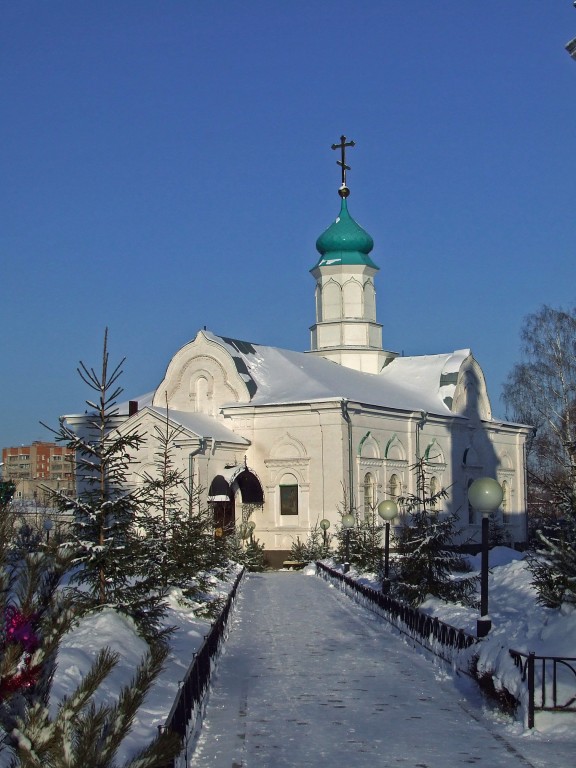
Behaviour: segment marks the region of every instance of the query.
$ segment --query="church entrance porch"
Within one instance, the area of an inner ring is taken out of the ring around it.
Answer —
[[[226,501],[216,501],[212,503],[213,510],[214,532],[216,537],[228,536],[234,533],[235,527],[235,507],[234,500],[227,499]]]
[[[226,467],[224,471],[213,478],[209,488],[208,501],[213,509],[215,532],[215,536],[226,536],[234,533],[236,526],[247,521],[255,508],[262,508],[264,501],[264,494],[259,478],[245,465]],[[241,502],[242,510],[240,519],[236,520],[236,499],[238,495]]]

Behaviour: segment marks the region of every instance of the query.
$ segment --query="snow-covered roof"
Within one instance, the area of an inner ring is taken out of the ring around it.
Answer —
[[[169,408],[169,417],[171,421],[182,426],[183,428],[201,438],[209,438],[221,442],[228,442],[246,446],[250,444],[248,440],[239,436],[216,419],[206,414],[200,413],[176,411]],[[166,409],[161,407],[151,406],[147,406],[146,409],[151,412],[161,415],[164,420],[166,417]]]
[[[471,354],[470,349],[461,349],[451,353],[432,355],[405,357],[397,357],[382,371],[381,375],[401,386],[407,382],[412,386],[420,391],[433,392],[437,389],[439,399],[450,409],[455,391],[459,372],[463,363]]]
[[[469,349],[438,355],[396,358],[385,367],[380,374],[363,373],[315,355],[245,342],[215,335],[203,330],[205,337],[223,346],[233,358],[238,372],[247,385],[251,405],[271,405],[341,398],[376,406],[409,411],[421,410],[442,415],[454,415],[444,398],[452,396],[461,364],[471,354]]]

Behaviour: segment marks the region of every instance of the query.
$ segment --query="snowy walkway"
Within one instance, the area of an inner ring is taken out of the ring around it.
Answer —
[[[318,578],[297,573],[250,574],[242,586],[230,634],[213,683],[204,723],[191,764],[194,768],[385,768],[459,768],[468,764],[488,768],[553,765],[557,768],[571,767],[573,758],[565,763],[555,744],[538,744],[541,754],[522,756],[512,741],[506,738],[485,719],[477,702],[468,701],[438,664],[410,647],[384,623]]]

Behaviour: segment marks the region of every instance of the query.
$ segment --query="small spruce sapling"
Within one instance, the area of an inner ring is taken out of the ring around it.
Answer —
[[[303,543],[297,536],[297,541],[293,543],[291,554],[292,559],[305,563],[313,562],[327,556],[327,546],[324,545],[324,534],[317,522],[310,530],[306,539]],[[328,543],[328,534],[326,534],[326,540]]]
[[[375,505],[371,505],[370,509],[367,514],[361,514],[355,506],[351,510],[345,486],[343,486],[343,500],[339,506],[338,510],[342,517],[347,514],[352,514],[354,518],[354,527],[347,529],[341,524],[336,530],[337,550],[337,556],[340,562],[344,562],[346,558],[346,550],[348,550],[350,564],[363,571],[377,571],[380,563],[382,550],[381,539],[383,527],[378,518]]]
[[[142,537],[143,567],[148,567],[163,588],[178,587],[186,599],[195,603],[197,614],[213,615],[219,605],[219,600],[212,598],[212,578],[226,574],[230,563],[224,537],[216,537],[213,511],[203,503],[203,489],[186,476],[186,470],[178,468],[174,454],[177,441],[185,430],[170,418],[169,403],[166,397],[166,411],[162,422],[156,425],[149,438],[154,444],[154,468],[142,475],[141,501],[138,522]]]
[[[438,507],[448,494],[445,488],[431,494],[427,474],[427,461],[420,457],[412,468],[416,478],[416,493],[399,498],[399,503],[405,512],[405,519],[396,538],[396,556],[394,566],[394,578],[391,585],[391,594],[415,606],[419,605],[430,595],[449,601],[473,605],[477,582],[477,577],[453,577],[454,571],[464,572],[468,569],[466,559],[454,549],[454,541],[457,531],[458,517],[453,513],[442,513]]]

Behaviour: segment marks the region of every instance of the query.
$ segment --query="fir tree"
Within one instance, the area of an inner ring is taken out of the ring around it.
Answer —
[[[369,511],[358,518],[356,539],[357,541],[357,553],[356,558],[360,568],[365,571],[375,572],[379,570],[382,560],[382,534],[384,527],[377,513],[377,505],[370,505]]]
[[[324,543],[324,537],[323,532],[319,527],[316,523],[310,531],[304,543],[297,536],[297,540],[292,544],[291,553],[291,558],[296,561],[309,563],[313,562],[326,556],[327,547]]]
[[[561,522],[557,521],[556,526],[547,532],[538,531],[538,543],[531,551],[528,558],[528,562],[533,578],[532,583],[538,593],[538,601],[544,605],[554,608],[558,608],[564,603],[576,605],[576,550],[575,546],[576,536],[576,519],[571,515]]]
[[[108,334],[105,330],[101,371],[97,372],[80,361],[78,372],[82,381],[99,396],[94,401],[88,400],[87,431],[77,434],[62,421],[55,436],[75,452],[78,489],[78,497],[73,500],[61,493],[54,493],[59,508],[73,514],[73,543],[77,550],[77,561],[80,566],[73,578],[81,587],[79,595],[88,607],[109,605],[135,618],[145,636],[150,636],[158,631],[164,608],[161,594],[152,574],[139,568],[142,539],[137,535],[136,518],[140,503],[137,493],[127,489],[126,474],[134,453],[141,445],[144,439],[136,430],[123,434],[117,431],[118,421],[117,399],[123,390],[118,384],[124,359],[112,370],[109,365]]]
[[[346,514],[352,514],[354,518],[354,527],[346,529],[341,525],[336,529],[337,549],[337,556],[340,562],[346,562],[346,550],[348,549],[348,562],[362,571],[374,571],[378,570],[382,555],[382,547],[381,542],[383,526],[377,515],[376,505],[372,505],[368,513],[361,514],[357,508],[350,509],[350,504],[347,497],[346,488],[343,486],[343,500],[339,507],[339,511],[342,517]]]
[[[248,519],[240,524],[231,536],[226,537],[227,552],[231,559],[245,567],[248,571],[257,572],[261,572],[265,570],[265,561],[264,556],[265,546],[258,541],[253,532],[254,528],[253,522]],[[244,516],[248,517],[249,513]]]
[[[167,651],[165,644],[155,643],[139,666],[131,683],[123,687],[117,701],[96,706],[93,696],[118,663],[118,656],[108,649],[101,650],[88,673],[84,677],[76,690],[59,704],[56,713],[53,717],[45,701],[37,701],[12,723],[10,741],[18,757],[21,768],[44,768],[48,766],[60,766],[70,768],[117,768],[116,756],[121,743],[130,730],[136,714],[162,667]],[[159,735],[136,756],[125,763],[123,768],[163,768],[180,750],[179,740],[172,734],[165,733]]]
[[[500,517],[498,511],[492,511],[489,516],[489,546],[490,548],[498,546],[509,546],[511,542],[509,531],[507,530]]]
[[[187,598],[206,604],[206,610],[210,610],[210,587],[213,576],[223,575],[228,569],[229,561],[225,538],[215,536],[212,511],[201,503],[202,488],[197,488],[192,494],[196,500],[191,504],[191,509],[177,508],[172,512],[172,534],[167,541],[166,570],[169,585],[180,587]]]
[[[296,541],[292,543],[291,550],[291,559],[298,562],[305,563],[313,562],[321,557],[322,549],[322,540],[320,532],[316,526],[311,529],[305,541],[301,541],[298,535]]]
[[[16,487],[13,481],[10,480],[6,481],[0,481],[0,512],[3,513],[7,510],[9,505],[12,501],[16,490]]]
[[[142,567],[149,569],[164,588],[178,587],[186,599],[197,603],[197,613],[213,614],[220,604],[210,596],[213,575],[223,575],[229,567],[229,557],[225,539],[215,536],[213,511],[202,503],[202,488],[194,485],[185,475],[185,471],[177,468],[174,456],[175,442],[184,430],[178,425],[174,426],[170,419],[168,404],[166,399],[166,413],[162,424],[156,426],[149,438],[155,442],[155,462],[154,471],[144,473],[138,522],[142,537]]]
[[[292,561],[299,562],[308,562],[305,560],[306,552],[306,547],[305,543],[301,541],[299,536],[297,536],[296,541],[292,542],[290,556]]]
[[[65,551],[54,542],[48,546],[44,544],[35,552],[29,550],[28,543],[23,549],[22,538],[18,534],[18,522],[5,499],[0,507],[0,613],[2,620],[0,627],[0,728],[9,735],[19,718],[23,717],[30,707],[47,702],[60,639],[72,624],[74,612],[71,594],[61,588],[61,582],[70,566],[70,561]],[[11,744],[6,736],[3,747]]]
[[[454,549],[453,541],[456,534],[457,517],[454,513],[447,514],[440,511],[439,505],[448,495],[445,488],[431,494],[426,473],[426,460],[420,457],[412,469],[416,476],[416,493],[397,499],[407,517],[396,540],[396,556],[393,563],[393,578],[391,586],[391,594],[415,606],[419,605],[430,595],[448,601],[472,604],[477,581],[475,577],[452,578],[455,571],[465,572],[468,568],[465,558]]]
[[[185,506],[191,512],[190,490],[187,486],[184,471],[176,468],[173,454],[174,450],[174,441],[183,433],[183,428],[172,424],[169,417],[168,402],[166,398],[166,415],[162,424],[154,426],[153,432],[148,438],[155,442],[154,463],[154,471],[144,473],[140,507],[138,517],[138,527],[143,536],[142,553],[144,560],[141,567],[147,567],[155,573],[158,583],[166,587],[173,584],[179,570],[178,564],[173,561],[174,549],[171,540],[176,536],[186,535],[181,529],[181,524],[186,516],[178,513]]]

